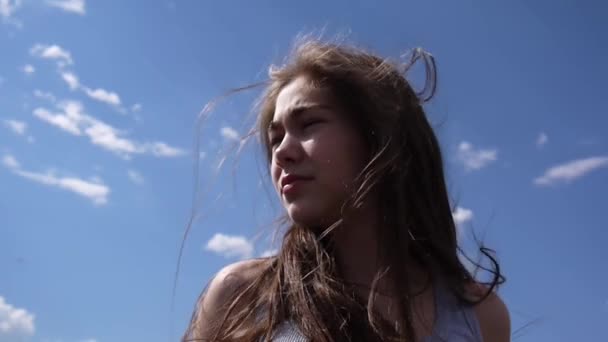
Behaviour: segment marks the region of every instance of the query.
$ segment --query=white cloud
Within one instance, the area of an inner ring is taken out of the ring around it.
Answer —
[[[458,225],[463,224],[473,219],[473,211],[469,209],[461,207],[457,207],[452,214],[455,222]]]
[[[93,338],[88,338],[90,339],[86,339],[79,341],[82,342],[97,342],[97,340]]]
[[[142,105],[138,103],[134,104],[131,108],[131,111],[135,113],[136,112],[140,112],[142,108]]]
[[[464,225],[468,222],[472,220],[474,215],[472,210],[458,206],[452,213],[453,218],[456,226],[457,237],[459,238],[463,235]]]
[[[237,140],[239,139],[239,135],[237,131],[234,129],[230,127],[226,126],[227,127],[222,127],[220,132],[223,137],[229,140]]]
[[[71,90],[75,90],[79,88],[80,86],[79,80],[77,76],[74,73],[65,71],[67,72],[61,72],[61,76],[63,80],[67,83],[70,89]]]
[[[31,180],[44,185],[56,187],[76,194],[84,197],[90,200],[97,205],[102,205],[107,203],[110,190],[99,178],[95,178],[91,181],[89,181],[74,177],[58,177],[51,170],[44,173],[39,173],[27,171],[22,169],[16,159],[10,155],[5,155],[3,159],[3,164],[17,175],[26,179]]]
[[[35,91],[34,89],[34,96],[38,98],[46,100],[53,103],[56,102],[56,98],[52,93],[48,92],[44,92],[40,90],[36,89]]]
[[[116,93],[99,88],[97,89],[84,88],[87,95],[92,98],[101,102],[104,102],[111,105],[118,106],[121,104],[120,97]]]
[[[73,61],[70,52],[66,50],[55,44],[51,45],[40,44],[36,44],[30,49],[30,53],[34,56],[45,59],[56,60],[60,67],[73,64]]]
[[[54,186],[77,194],[92,200],[94,204],[101,205],[106,204],[108,200],[108,196],[110,192],[110,188],[103,183],[91,182],[82,179],[70,177],[61,178],[55,176],[51,173],[37,173],[20,170],[16,172],[18,175],[45,185]]]
[[[23,66],[21,70],[26,74],[29,75],[33,74],[35,72],[35,68],[30,64],[25,64],[27,65]]]
[[[269,249],[264,251],[263,251],[260,256],[261,257],[267,257],[276,256],[278,252],[278,250],[276,249]]]
[[[8,120],[4,120],[5,125],[10,129],[16,134],[20,135],[24,135],[27,128],[27,124],[24,122],[16,120],[6,119]]]
[[[86,13],[85,4],[85,0],[62,0],[48,1],[45,2],[50,6],[62,9],[64,11],[81,15],[83,15]]]
[[[115,107],[122,113],[126,112],[125,108],[120,108],[121,102],[119,95],[115,92],[100,88],[92,89],[81,83],[77,75],[71,71],[64,70],[64,66],[73,64],[71,53],[57,45],[52,45],[36,44],[30,49],[30,53],[37,57],[48,59],[56,60],[60,69],[59,73],[62,78],[68,85],[71,91],[81,90],[91,98],[95,100],[109,104]],[[133,106],[136,109],[141,109],[141,105],[137,104]]]
[[[121,137],[122,132],[109,125],[97,120],[90,120],[89,125],[85,130],[85,132],[89,137],[92,143],[110,151],[115,152],[124,156],[135,153],[141,153],[136,144],[136,143],[128,139]]]
[[[154,143],[148,144],[146,150],[152,153],[153,155],[161,157],[175,157],[185,155],[186,153],[184,150],[170,146],[165,143],[161,142],[156,142]]]
[[[57,113],[53,113],[44,108],[36,108],[33,112],[34,116],[69,133],[77,136],[86,135],[89,139],[91,143],[105,149],[115,153],[125,158],[129,158],[131,154],[149,154],[160,157],[177,157],[185,154],[185,151],[162,142],[149,142],[139,143],[124,137],[124,132],[85,113],[82,104],[77,101],[62,101],[56,105],[62,111]]]
[[[207,250],[223,256],[227,258],[233,257],[237,257],[241,259],[245,259],[249,258],[253,255],[254,247],[252,243],[242,236],[233,236],[217,233],[209,240],[205,248]]]
[[[548,141],[548,137],[546,133],[542,132],[541,132],[538,137],[536,141],[536,144],[539,148],[545,145]]]
[[[140,185],[144,183],[144,179],[142,175],[138,172],[134,170],[130,169],[129,171],[128,169],[128,176],[131,181],[136,184]]]
[[[100,88],[92,89],[88,87],[81,84],[77,75],[70,71],[61,71],[60,74],[63,80],[68,84],[69,88],[73,91],[79,89],[83,91],[91,98],[98,101],[103,102],[116,107],[119,107],[121,103],[121,99],[117,93]],[[124,112],[124,109],[120,109]]]
[[[33,115],[42,120],[67,132],[74,135],[82,135],[76,118],[69,117],[64,113],[53,113],[44,108],[37,108],[33,111]]]
[[[0,0],[0,19],[2,19],[2,22],[13,26],[18,29],[23,29],[23,23],[12,15],[21,7],[22,0]],[[13,37],[15,33],[9,33],[9,37]]]
[[[6,153],[3,157],[2,162],[4,166],[10,169],[16,169],[20,167],[20,165],[16,159],[15,160],[14,156],[7,154]]]
[[[458,159],[463,163],[467,171],[478,170],[486,166],[490,163],[497,160],[497,149],[478,149],[474,147],[470,142],[462,141],[458,147],[458,151],[457,155]]]
[[[558,183],[568,183],[585,175],[594,170],[605,167],[608,167],[608,156],[597,156],[583,159],[574,160],[566,163],[554,166],[546,170],[543,175],[534,179],[534,184],[543,186],[552,185]]]
[[[34,316],[33,314],[24,309],[15,307],[7,302],[4,297],[0,296],[0,340],[5,341],[9,341],[22,340],[35,334]]]
[[[7,19],[11,17],[14,12],[21,6],[22,1],[20,0],[0,0],[0,14],[3,18]]]

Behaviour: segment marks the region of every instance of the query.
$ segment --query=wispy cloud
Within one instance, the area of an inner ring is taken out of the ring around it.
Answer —
[[[85,0],[56,0],[52,1],[48,0],[45,2],[50,6],[58,8],[66,12],[82,15],[86,14],[85,4]]]
[[[581,139],[577,142],[579,145],[588,146],[594,146],[599,144],[601,140],[597,138],[584,138],[582,139]]]
[[[469,209],[461,207],[458,206],[454,211],[452,214],[454,220],[456,224],[463,224],[473,219],[473,211]]]
[[[42,107],[36,108],[33,112],[34,116],[64,131],[76,136],[86,135],[89,139],[91,143],[126,158],[133,154],[148,154],[160,157],[175,157],[187,154],[184,150],[170,146],[163,142],[136,142],[126,137],[124,132],[108,124],[85,113],[84,108],[80,102],[76,101],[62,101],[57,104],[57,108],[61,110],[60,112],[54,112]]]
[[[122,108],[120,96],[116,92],[100,88],[91,88],[81,82],[78,76],[74,71],[66,70],[65,66],[73,64],[73,60],[70,52],[57,45],[51,45],[37,44],[30,49],[30,53],[36,57],[56,60],[59,67],[59,73],[64,82],[65,82],[72,91],[79,90],[86,94],[90,98],[110,105],[120,112],[122,113],[126,113],[126,109]],[[136,104],[134,108],[141,109],[141,105]]]
[[[110,192],[110,188],[106,185],[101,180],[97,179],[90,181],[74,177],[62,177],[56,176],[53,172],[49,171],[42,173],[27,171],[22,168],[17,160],[11,155],[8,154],[3,156],[3,164],[15,174],[23,178],[45,185],[54,187],[74,193],[90,200],[97,205],[103,205],[107,203]]]
[[[113,106],[118,109],[123,109],[120,108],[121,100],[118,94],[112,91],[100,88],[92,89],[84,85],[82,85],[78,77],[74,72],[70,71],[61,71],[60,74],[62,78],[67,84],[72,91],[77,90],[81,90],[88,96],[93,99]]]
[[[64,113],[54,113],[44,108],[36,108],[33,112],[34,116],[44,121],[69,133],[77,136],[82,135],[82,133],[79,127],[79,117],[71,117]]]
[[[161,157],[176,157],[185,155],[187,153],[183,150],[178,148],[172,147],[163,142],[156,142],[152,143],[148,143],[143,146],[144,151],[151,153],[156,156]]]
[[[0,18],[3,23],[11,25],[18,29],[23,29],[23,23],[13,15],[21,6],[23,0],[0,0]]]
[[[9,119],[5,120],[4,119],[4,124],[16,134],[19,135],[24,135],[26,131],[27,127],[27,125],[25,122],[16,120]]]
[[[79,80],[77,76],[73,73],[68,71],[61,72],[61,74],[63,80],[67,83],[70,89],[71,90],[75,90],[79,88],[80,86]]]
[[[234,236],[217,233],[210,239],[205,247],[206,250],[223,256],[227,258],[236,257],[240,259],[245,259],[249,258],[253,255],[254,247],[252,243],[247,240],[244,236]]]
[[[142,108],[142,105],[138,103],[137,103],[133,105],[132,104],[131,111],[135,113],[137,112],[140,112]]]
[[[52,60],[56,61],[57,65],[60,67],[73,64],[73,60],[70,52],[57,45],[36,44],[30,49],[30,53],[34,56],[40,58]]]
[[[260,255],[260,257],[269,257],[277,255],[278,251],[277,249],[270,249],[263,251]]]
[[[465,224],[473,219],[474,215],[472,210],[462,207],[458,206],[452,213],[453,218],[456,226],[457,235],[459,239],[463,234]]]
[[[21,5],[23,1],[19,0],[0,0],[0,15],[5,19],[9,19]]]
[[[23,171],[18,171],[17,174],[23,177],[45,185],[54,186],[77,194],[92,200],[94,204],[101,205],[106,204],[108,200],[108,196],[110,192],[110,188],[103,183],[91,182],[82,179],[70,177],[57,177],[50,173],[38,173]]]
[[[85,128],[85,132],[90,139],[90,142],[105,149],[119,154],[128,157],[128,155],[136,153],[142,153],[143,151],[137,146],[135,142],[129,139],[122,137],[123,133],[114,127],[95,119],[90,119],[87,123],[87,127]]]
[[[30,75],[34,73],[35,71],[35,67],[30,64],[25,64],[21,69],[26,75]]]
[[[44,92],[40,90],[36,89],[35,91],[34,89],[34,96],[41,99],[46,100],[52,103],[54,103],[56,102],[56,98],[52,93],[48,92]]]
[[[121,102],[119,95],[114,92],[108,91],[104,89],[98,88],[93,90],[89,88],[84,87],[84,90],[87,95],[93,99],[102,102],[115,106],[120,106]]]
[[[130,169],[127,173],[130,180],[134,183],[138,185],[140,185],[144,183],[144,179],[142,175],[138,172],[136,170]]]
[[[541,132],[537,138],[536,142],[536,146],[539,148],[543,147],[548,141],[548,137],[546,133],[542,132]]]
[[[497,160],[497,153],[498,153],[496,149],[487,149],[475,148],[470,142],[464,141],[459,144],[457,153],[457,157],[459,161],[463,163],[464,166],[467,171],[478,170]]]
[[[542,186],[547,186],[559,183],[568,183],[582,177],[591,172],[597,169],[608,167],[608,156],[597,156],[575,160],[554,166],[546,170],[544,174],[534,179],[534,184]]]
[[[10,169],[18,169],[20,166],[19,162],[11,155],[5,154],[2,159],[2,164],[6,167]]]
[[[226,139],[231,140],[237,140],[239,139],[239,135],[237,131],[231,127],[227,126],[223,127],[222,127],[220,131],[221,135]]]
[[[15,340],[22,340],[35,334],[35,328],[34,321],[35,317],[33,314],[22,308],[18,308],[6,302],[4,297],[0,296],[0,340],[4,341]]]

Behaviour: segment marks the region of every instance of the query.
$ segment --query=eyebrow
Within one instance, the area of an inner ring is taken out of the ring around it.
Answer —
[[[316,109],[331,109],[331,106],[323,104],[314,104],[310,105],[299,105],[293,107],[287,112],[286,117],[293,117],[293,119],[296,119],[304,113],[311,110]],[[279,121],[272,120],[268,126],[268,133],[270,133],[277,130],[279,125]]]

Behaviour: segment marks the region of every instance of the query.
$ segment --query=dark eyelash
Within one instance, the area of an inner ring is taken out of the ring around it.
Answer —
[[[282,139],[282,137],[274,137],[269,140],[269,142],[271,147],[273,147],[280,143]]]
[[[323,121],[319,119],[313,119],[315,120],[311,120],[304,122],[303,126],[306,127],[310,126],[314,124],[320,123]]]
[[[301,125],[305,128],[307,128],[307,127],[318,123],[322,123],[324,121],[321,119],[314,119],[306,121]],[[281,142],[282,138],[281,136],[277,136],[275,137],[269,138],[269,145],[272,147],[274,147]]]

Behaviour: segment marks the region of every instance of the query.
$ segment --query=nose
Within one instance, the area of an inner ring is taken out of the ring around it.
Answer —
[[[289,134],[285,134],[281,142],[274,151],[274,155],[275,163],[282,168],[291,165],[300,161],[303,155],[302,147],[298,139],[293,136]]]

